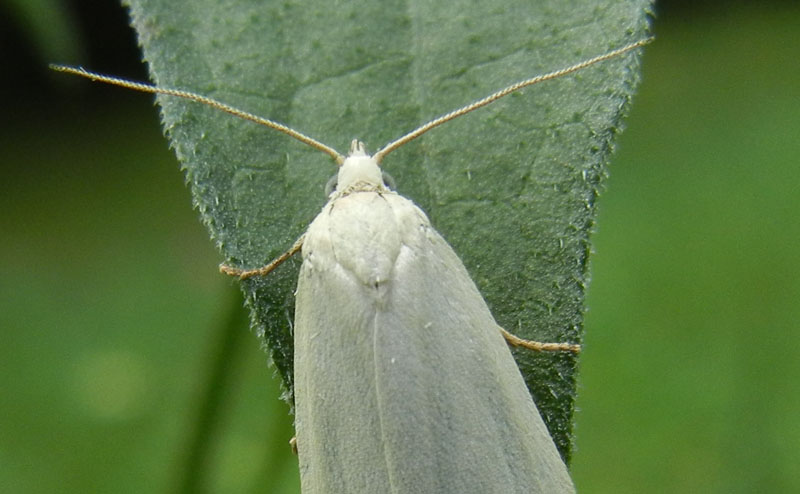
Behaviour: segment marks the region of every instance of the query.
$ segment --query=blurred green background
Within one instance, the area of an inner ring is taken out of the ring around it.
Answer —
[[[0,4],[0,45],[5,67],[0,165],[0,492],[171,492],[181,489],[214,492],[299,492],[296,462],[286,443],[292,435],[291,418],[255,335],[250,335],[236,284],[216,273],[220,258],[197,219],[175,159],[161,135],[152,98],[46,72],[47,61],[78,61],[94,69],[139,79],[146,79],[124,11],[112,1],[20,1]],[[667,3],[657,6],[656,42],[646,49],[643,81],[614,158],[596,232],[577,417],[577,446],[572,471],[581,492],[800,492],[800,303],[800,219],[800,6],[795,2]],[[200,486],[185,483],[186,471],[192,471]]]

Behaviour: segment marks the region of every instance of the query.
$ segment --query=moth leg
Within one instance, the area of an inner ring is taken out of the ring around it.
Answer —
[[[577,344],[563,343],[544,343],[522,339],[510,333],[503,328],[499,328],[503,336],[509,345],[529,349],[535,351],[568,351],[576,354],[581,352],[581,346]]]
[[[282,254],[266,265],[262,267],[248,270],[232,267],[223,263],[219,267],[220,272],[231,276],[235,276],[242,280],[255,276],[264,276],[268,274],[276,268],[282,263],[301,250],[304,240],[305,234],[302,234],[296,241],[289,250]]]

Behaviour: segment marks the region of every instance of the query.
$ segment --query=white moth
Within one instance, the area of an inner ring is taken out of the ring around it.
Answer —
[[[136,83],[59,65],[52,68],[137,90],[189,98],[279,130],[333,156],[340,164],[336,189],[306,232],[288,252],[263,268],[245,270],[222,265],[222,271],[243,278],[265,274],[302,248],[303,260],[297,285],[294,329],[295,423],[303,493],[574,493],[573,483],[522,378],[507,343],[543,350],[579,351],[578,345],[530,343],[511,336],[498,326],[458,256],[432,226],[422,210],[384,185],[379,163],[386,154],[432,128],[526,86],[560,76],[632,50],[650,41],[643,40],[569,67],[517,83],[472,104],[434,120],[368,156],[361,142],[354,141],[346,158],[329,147],[287,127],[191,92]]]
[[[302,250],[303,260],[297,287],[295,321],[295,388],[296,428],[303,493],[489,493],[574,492],[569,474],[535,406],[508,347],[487,306],[457,255],[431,226],[425,214],[409,200],[385,188],[376,159],[366,155],[362,144],[355,141],[338,174],[338,189],[307,230]]]

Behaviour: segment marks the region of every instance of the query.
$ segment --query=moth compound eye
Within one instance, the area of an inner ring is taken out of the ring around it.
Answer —
[[[332,176],[327,182],[324,189],[326,197],[331,195],[337,188],[338,182],[338,173]]]
[[[396,190],[396,182],[394,178],[390,175],[387,173],[382,171],[382,179],[384,186],[391,190]]]

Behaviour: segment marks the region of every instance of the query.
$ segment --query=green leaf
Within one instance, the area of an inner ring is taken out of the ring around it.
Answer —
[[[285,124],[344,152],[353,138],[361,139],[371,152],[422,123],[519,80],[573,64],[647,36],[649,1],[579,2],[517,0],[505,2],[446,1],[302,3],[247,0],[176,2],[169,0],[129,0],[132,18],[156,84],[191,90]],[[388,156],[382,167],[396,179],[398,192],[415,201],[459,254],[501,325],[521,337],[543,341],[581,341],[590,233],[609,154],[638,77],[638,55],[630,54],[530,88],[436,129]],[[322,188],[336,169],[328,157],[284,135],[189,101],[159,96],[164,127],[184,168],[197,208],[228,263],[240,267],[260,267],[289,248],[327,201]],[[300,260],[294,258],[266,277],[242,282],[254,326],[264,340],[291,397],[293,292]],[[577,360],[573,355],[515,351],[515,356],[537,404],[564,458],[569,460]]]

